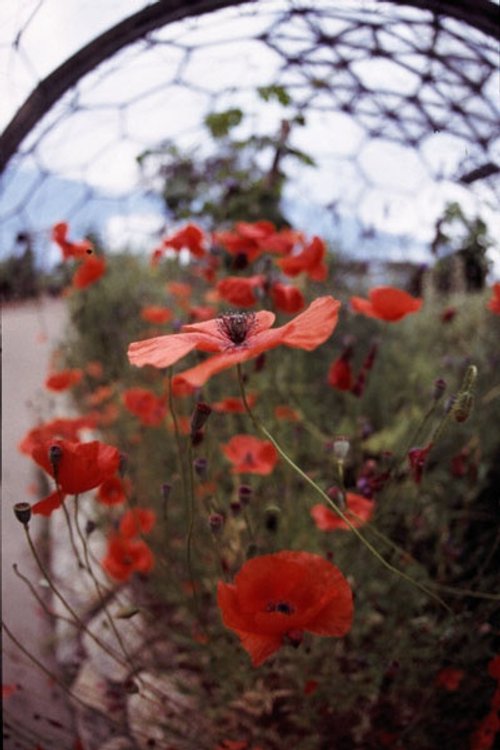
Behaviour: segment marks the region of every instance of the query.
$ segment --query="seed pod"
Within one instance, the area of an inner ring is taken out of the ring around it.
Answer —
[[[25,526],[27,526],[31,518],[32,513],[30,504],[26,502],[19,502],[14,505],[13,509],[17,520]]]

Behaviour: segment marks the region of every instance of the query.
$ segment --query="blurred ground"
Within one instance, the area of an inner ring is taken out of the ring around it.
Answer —
[[[11,566],[17,562],[19,571],[26,576],[42,595],[47,592],[39,584],[41,577],[31,557],[21,526],[13,515],[12,506],[19,501],[34,501],[29,489],[36,477],[32,462],[17,451],[17,445],[27,430],[35,424],[38,417],[47,418],[47,400],[42,387],[47,373],[49,358],[55,344],[62,335],[65,323],[65,306],[63,301],[48,299],[40,301],[4,306],[2,312],[2,619],[21,644],[46,666],[51,673],[56,674],[51,625],[25,584],[15,576]],[[65,693],[25,657],[4,631],[2,637],[2,683],[4,687],[3,710],[4,749],[9,750],[43,748],[72,748],[74,735],[71,714],[67,705]],[[42,549],[48,526],[38,516],[30,525],[30,530],[37,538],[37,546]]]

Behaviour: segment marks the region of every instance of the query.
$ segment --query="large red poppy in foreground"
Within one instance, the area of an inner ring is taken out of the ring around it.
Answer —
[[[245,563],[235,578],[234,585],[218,581],[218,602],[224,624],[238,635],[254,666],[258,666],[279,649],[287,640],[293,644],[299,644],[304,630],[318,635],[339,637],[345,635],[351,627],[353,614],[352,592],[344,576],[334,565],[317,555],[306,552],[284,551],[252,558]]]
[[[281,327],[271,328],[276,316],[271,312],[245,313],[241,312],[225,314],[218,318],[199,323],[183,326],[180,333],[168,335],[131,343],[128,352],[130,362],[137,366],[151,365],[163,369],[173,364],[193,350],[209,352],[215,355],[198,365],[185,371],[178,376],[194,387],[200,387],[214,374],[255,357],[263,352],[282,345],[312,351],[327,340],[337,324],[340,303],[329,295],[314,300],[306,310]]]
[[[403,290],[392,287],[377,287],[369,291],[369,301],[359,297],[351,297],[351,306],[354,311],[389,322],[395,322],[400,320],[409,314],[419,311],[423,303],[422,298],[415,298]]]
[[[33,459],[48,473],[55,478],[62,493],[71,494],[79,494],[99,486],[107,479],[115,474],[119,468],[120,456],[119,451],[115,447],[96,441],[85,443],[76,443],[57,438],[34,445],[31,455]],[[53,460],[56,453],[58,460]]]

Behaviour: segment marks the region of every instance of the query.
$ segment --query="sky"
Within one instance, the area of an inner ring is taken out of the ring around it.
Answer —
[[[117,194],[135,186],[138,176],[136,157],[145,147],[161,138],[172,137],[189,146],[200,141],[200,114],[212,105],[206,91],[214,93],[216,105],[221,108],[237,101],[244,107],[252,87],[269,81],[269,74],[279,63],[271,50],[245,43],[246,36],[266,25],[265,14],[253,14],[253,10],[241,20],[228,13],[205,19],[200,30],[192,29],[181,38],[193,45],[201,42],[203,48],[187,59],[179,48],[168,44],[175,34],[170,28],[160,35],[166,44],[146,50],[141,46],[128,49],[83,81],[80,90],[81,111],[57,120],[58,106],[48,118],[55,122],[37,150],[37,165],[71,179],[86,181],[100,191]],[[313,208],[317,203],[339,201],[348,212],[350,207],[367,226],[396,235],[409,233],[423,241],[430,241],[435,221],[447,200],[459,200],[471,217],[480,209],[495,236],[500,236],[500,220],[494,206],[450,182],[439,184],[429,178],[424,162],[407,149],[375,139],[369,140],[350,116],[333,112],[310,115],[307,129],[294,131],[294,144],[315,156],[320,168],[296,171],[289,198]],[[103,30],[148,4],[141,0],[20,0],[0,3],[0,67],[8,74],[0,77],[0,127],[4,126],[39,80]],[[393,90],[417,85],[400,67],[397,80],[394,71],[384,68],[386,61],[358,65],[364,84],[381,85],[390,75]],[[118,213],[109,220],[107,229],[110,242],[120,243],[132,222],[147,233],[155,223],[154,215],[124,216]],[[425,142],[424,157],[432,164],[456,161],[457,144],[441,135]],[[268,106],[257,113],[251,125],[258,132],[270,132],[283,114],[278,106]],[[172,81],[179,70],[192,87],[176,86]],[[282,4],[277,0],[269,0],[264,5],[269,12]],[[238,86],[231,96],[222,93],[227,87]],[[168,90],[164,86],[165,71],[170,71]],[[499,249],[492,251],[500,268]],[[143,97],[145,81],[150,95]]]

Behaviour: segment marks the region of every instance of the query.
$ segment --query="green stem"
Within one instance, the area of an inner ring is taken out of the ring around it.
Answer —
[[[419,589],[446,609],[449,613],[453,614],[451,608],[437,595],[426,586],[415,580],[402,571],[395,567],[385,559],[367,539],[362,535],[336,503],[298,466],[293,461],[280,446],[271,434],[252,412],[247,401],[241,367],[238,363],[237,368],[241,395],[246,411],[257,430],[261,432],[272,443],[279,454],[292,469],[308,484],[312,487],[346,524],[353,533],[360,541],[376,558],[384,567]]]

